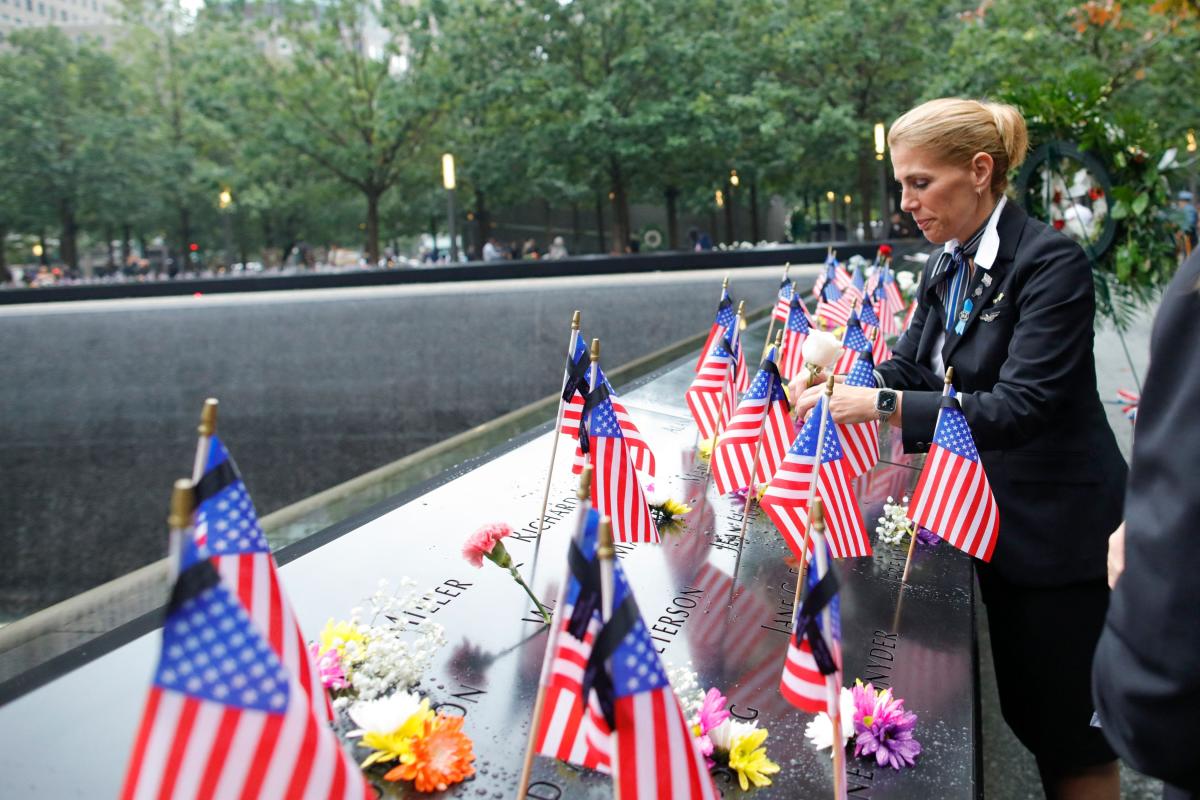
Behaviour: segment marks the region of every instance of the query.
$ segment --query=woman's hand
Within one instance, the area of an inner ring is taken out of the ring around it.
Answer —
[[[1108,584],[1111,589],[1115,588],[1117,582],[1124,568],[1125,521],[1120,526],[1110,535],[1108,544],[1107,565]]]
[[[836,383],[830,405],[833,422],[844,424],[874,421],[879,418],[875,407],[877,390],[865,387],[847,386],[843,383]],[[794,404],[794,408],[801,419],[807,416],[825,390],[825,385],[821,384],[809,388],[802,393]]]

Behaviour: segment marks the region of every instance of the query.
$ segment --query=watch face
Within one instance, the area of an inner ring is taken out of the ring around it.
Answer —
[[[877,412],[888,414],[895,412],[897,403],[896,393],[890,391],[882,391],[877,395],[876,406]]]

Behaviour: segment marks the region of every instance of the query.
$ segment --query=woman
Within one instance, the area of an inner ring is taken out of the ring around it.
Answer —
[[[1106,538],[1120,522],[1126,469],[1097,394],[1093,347],[1094,295],[1089,261],[1076,244],[1004,198],[1008,172],[1021,164],[1028,144],[1024,119],[1012,106],[949,98],[928,102],[899,117],[888,134],[895,177],[902,187],[902,206],[930,242],[943,247],[926,262],[914,321],[896,343],[894,358],[877,367],[883,390],[837,385],[831,404],[834,420],[845,423],[884,418],[901,431],[906,452],[925,452],[934,432],[946,365],[954,366],[954,383],[999,507],[1001,528],[991,563],[975,562],[987,610],[1002,711],[1009,726],[1036,758],[1047,797],[1099,799],[1120,796],[1115,755],[1091,720],[1090,661],[1107,610]],[[796,403],[802,413],[813,407],[822,388],[812,387]]]

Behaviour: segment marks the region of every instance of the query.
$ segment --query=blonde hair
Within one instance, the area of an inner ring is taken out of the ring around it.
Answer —
[[[990,189],[997,195],[1003,192],[1008,182],[1007,173],[1023,163],[1028,147],[1028,137],[1025,121],[1020,111],[1012,105],[959,98],[940,98],[923,103],[902,115],[892,124],[888,136],[889,148],[899,144],[930,150],[949,163],[967,167],[978,152],[986,153],[993,159],[994,165]]]

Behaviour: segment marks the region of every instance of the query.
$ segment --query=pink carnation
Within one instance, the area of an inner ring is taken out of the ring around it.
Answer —
[[[336,690],[349,687],[349,683],[340,663],[337,650],[332,647],[321,654],[318,643],[314,642],[309,644],[309,650],[315,661],[317,669],[323,685],[328,689]]]
[[[463,555],[474,567],[478,568],[482,566],[483,558],[490,554],[497,543],[512,533],[511,527],[503,523],[490,523],[479,528],[469,537],[463,547]]]

